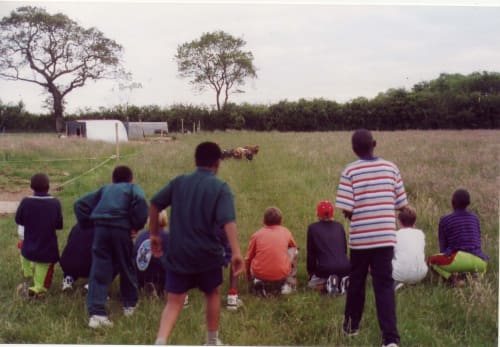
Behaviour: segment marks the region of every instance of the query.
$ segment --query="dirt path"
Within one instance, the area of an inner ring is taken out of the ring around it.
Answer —
[[[26,191],[21,191],[13,193],[11,192],[0,192],[0,216],[4,216],[6,215],[15,213],[19,204],[20,200],[24,197],[32,194],[31,190],[24,190]]]

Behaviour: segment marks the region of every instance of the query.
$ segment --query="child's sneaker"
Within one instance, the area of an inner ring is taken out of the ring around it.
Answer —
[[[345,276],[341,279],[340,286],[340,294],[342,295],[346,293],[348,289],[349,283],[349,276]]]
[[[336,295],[340,294],[339,285],[340,285],[338,276],[334,275],[330,275],[327,280],[326,283],[326,291],[328,295]]]
[[[253,282],[253,289],[255,294],[258,295],[265,297],[267,297],[267,294],[264,282],[258,279],[254,279]]]
[[[290,284],[286,283],[284,284],[283,285],[281,289],[281,294],[286,295],[291,294],[292,292],[292,288]]]
[[[208,341],[203,345],[206,346],[224,346],[225,344],[218,338],[214,341]]]
[[[74,280],[73,277],[69,276],[65,276],[63,279],[62,286],[62,291],[68,291],[73,289]]]
[[[27,280],[22,280],[16,287],[16,291],[17,295],[26,297],[27,295],[28,297],[28,292],[29,284]]]
[[[227,297],[227,309],[235,311],[236,310],[240,307],[243,306],[243,302],[242,301],[239,297],[237,293],[235,294],[229,294]]]
[[[92,315],[89,320],[89,322],[88,326],[93,329],[103,327],[112,327],[113,323],[111,322],[107,316],[96,315]]]
[[[129,317],[133,315],[136,309],[136,306],[128,306],[130,307],[125,307],[123,308],[123,312],[124,316]]]
[[[394,291],[396,291],[400,289],[404,286],[404,283],[403,282],[395,281],[394,282]]]

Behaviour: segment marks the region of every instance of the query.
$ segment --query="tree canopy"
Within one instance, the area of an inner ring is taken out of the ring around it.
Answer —
[[[222,31],[216,31],[211,33],[204,33],[199,39],[179,45],[175,56],[178,66],[178,70],[181,77],[186,78],[191,78],[190,82],[199,92],[203,91],[208,87],[216,91],[216,98],[217,110],[221,111],[221,99],[223,96],[222,109],[226,106],[230,93],[241,93],[244,91],[236,87],[244,85],[247,78],[257,78],[256,69],[253,64],[253,54],[249,51],[243,51],[242,48],[246,43],[243,39],[234,37]]]
[[[117,78],[127,76],[121,65],[122,46],[114,41],[105,37],[102,32],[95,28],[84,29],[64,14],[59,13],[52,15],[46,12],[43,8],[33,7],[20,7],[0,21],[0,78],[11,80],[18,80],[37,84],[44,88],[52,98],[52,104],[57,132],[63,131],[63,113],[64,97],[70,92],[76,88],[84,86],[87,81],[109,78]]]

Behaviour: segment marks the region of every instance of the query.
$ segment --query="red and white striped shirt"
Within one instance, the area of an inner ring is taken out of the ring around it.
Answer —
[[[392,246],[396,245],[396,233],[395,210],[403,207],[408,204],[403,182],[398,168],[393,163],[380,158],[376,158],[369,160],[359,160],[347,165],[342,173],[336,197],[336,207],[346,211],[352,212],[349,234],[349,247],[353,249],[365,249]]]

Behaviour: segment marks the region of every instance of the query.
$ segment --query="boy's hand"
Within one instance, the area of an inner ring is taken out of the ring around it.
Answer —
[[[231,261],[231,266],[233,273],[234,276],[238,276],[243,270],[243,259],[241,255],[242,254],[233,254]]]
[[[351,220],[352,216],[353,213],[350,211],[343,210],[343,213],[344,217],[348,219],[349,220]]]
[[[163,254],[162,245],[162,241],[160,236],[158,235],[150,235],[150,242],[152,255],[157,258],[162,256]]]

